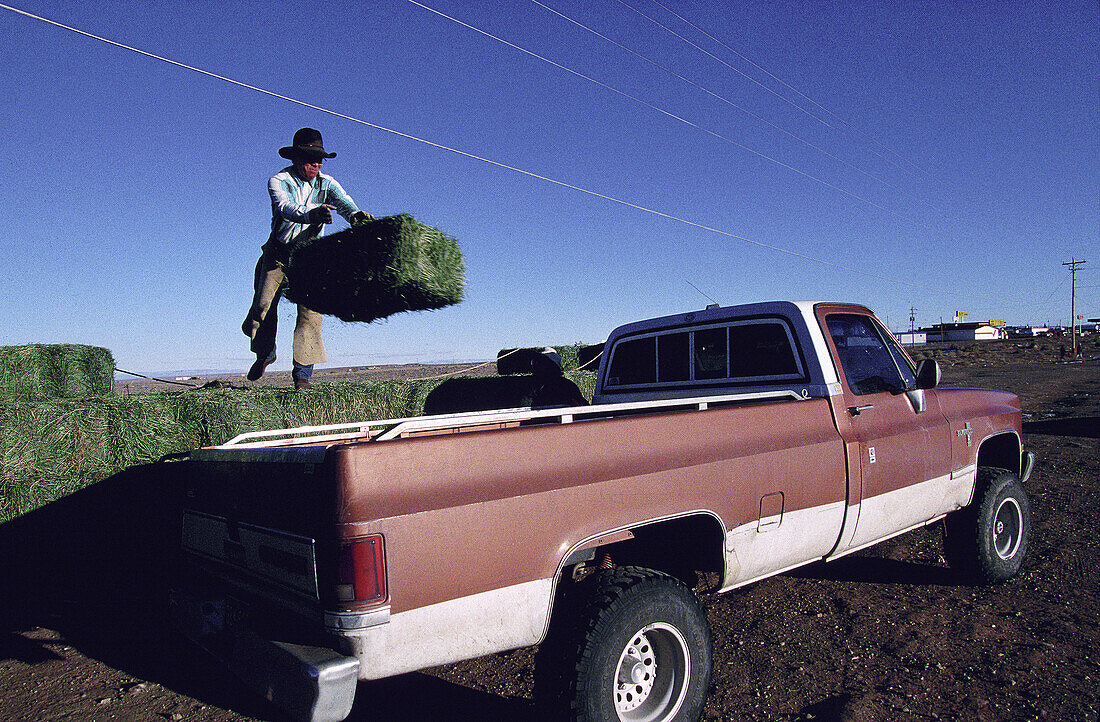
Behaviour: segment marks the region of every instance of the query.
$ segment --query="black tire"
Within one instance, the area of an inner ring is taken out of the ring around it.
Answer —
[[[555,708],[578,722],[684,722],[700,718],[710,684],[712,656],[711,635],[705,612],[695,595],[678,580],[656,571],[635,567],[621,567],[602,572],[594,579],[575,620],[561,620],[568,628],[553,645],[562,656],[552,663],[543,656],[545,678],[559,682]]]
[[[996,583],[1005,581],[1016,575],[1022,567],[1028,551],[1031,527],[1029,499],[1016,474],[1010,470],[992,467],[978,467],[975,498],[971,505],[948,516],[945,521],[944,556],[953,567],[983,583]]]

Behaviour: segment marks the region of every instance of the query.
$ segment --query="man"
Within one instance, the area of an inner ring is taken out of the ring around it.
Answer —
[[[285,278],[284,271],[292,244],[304,234],[316,235],[324,225],[333,221],[332,210],[336,211],[350,223],[370,220],[372,216],[358,209],[354,201],[332,177],[320,172],[324,160],[337,156],[324,150],[321,132],[311,128],[301,128],[293,136],[292,145],[280,149],[279,154],[293,163],[269,179],[268,186],[272,207],[272,230],[255,269],[253,303],[241,328],[251,340],[251,349],[257,356],[247,375],[251,382],[259,379],[269,365],[276,360],[277,307]],[[299,304],[293,339],[293,376],[295,390],[309,388],[314,365],[327,360],[321,335],[322,315]]]

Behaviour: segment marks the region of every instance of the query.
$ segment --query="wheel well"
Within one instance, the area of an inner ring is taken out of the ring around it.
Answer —
[[[607,564],[637,566],[663,572],[679,579],[692,588],[700,579],[709,580],[714,575],[713,585],[719,583],[724,570],[724,532],[717,518],[708,514],[695,514],[690,516],[654,522],[631,528],[632,538],[591,549],[592,555],[585,554],[584,568],[567,568],[562,572],[567,576],[572,574],[574,579],[582,577],[584,572]]]
[[[1004,433],[989,438],[982,442],[978,452],[977,462],[978,466],[986,466],[1004,468],[1019,474],[1021,470],[1021,442],[1013,433]]]

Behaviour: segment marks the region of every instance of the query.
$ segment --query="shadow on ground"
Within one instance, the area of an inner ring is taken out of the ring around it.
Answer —
[[[36,640],[21,633],[40,627],[57,631],[79,653],[138,679],[150,681],[208,705],[265,721],[281,719],[275,710],[198,649],[170,630],[164,615],[167,587],[179,567],[179,501],[182,497],[182,465],[169,462],[134,467],[0,526],[0,557],[3,561],[0,608],[0,657],[32,665],[59,660],[55,640]],[[359,684],[352,719],[360,722],[469,719],[500,720],[537,719],[528,701],[510,699],[456,685],[425,674],[410,674],[386,680]]]
[[[828,562],[820,562],[790,571],[785,575],[797,578],[828,580],[855,583],[953,586],[969,586],[968,581],[957,571],[946,566],[916,563],[871,556],[855,555]]]
[[[349,722],[420,722],[431,719],[435,722],[464,722],[474,719],[484,722],[514,722],[518,720],[541,722],[545,719],[528,700],[507,698],[468,688],[424,674],[414,673],[388,679],[360,683]]]
[[[1100,438],[1100,417],[1076,417],[1029,422],[1023,423],[1023,430],[1025,434],[1091,438]]]
[[[233,708],[243,714],[265,713],[264,702],[238,694],[211,674],[210,665],[196,664],[199,655],[168,630],[163,614],[167,583],[178,566],[180,476],[178,464],[162,463],[132,467],[103,481],[0,525],[0,556],[6,567],[0,598],[1,655],[32,664],[58,659],[49,642],[38,643],[19,633],[41,627],[54,630],[82,654],[135,677],[155,682],[211,705]]]

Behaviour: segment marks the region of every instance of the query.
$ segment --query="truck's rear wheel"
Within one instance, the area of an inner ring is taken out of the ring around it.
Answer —
[[[573,720],[592,722],[662,722],[696,720],[701,714],[711,679],[711,636],[705,613],[695,595],[676,579],[655,571],[633,567],[622,567],[601,573],[582,608],[576,632],[562,662],[569,664],[562,677],[564,697]]]
[[[1030,504],[1026,493],[1016,474],[1009,470],[991,467],[979,467],[975,498],[971,506],[949,515],[945,521],[944,555],[951,565],[983,582],[990,583],[1005,581],[1018,573],[1024,561],[1029,546],[1030,530]]]

